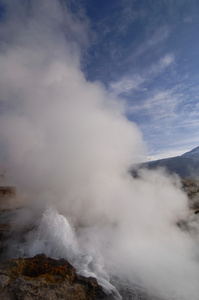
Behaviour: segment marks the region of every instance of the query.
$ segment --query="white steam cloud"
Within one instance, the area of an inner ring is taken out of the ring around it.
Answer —
[[[83,14],[72,14],[62,1],[9,1],[5,2],[6,14],[1,24],[0,64],[1,68],[0,79],[0,149],[1,159],[7,170],[7,178],[16,184],[20,193],[25,197],[27,209],[20,213],[15,225],[23,226],[35,222],[36,228],[27,236],[26,241],[21,247],[21,254],[32,255],[42,252],[54,257],[64,257],[70,260],[82,274],[96,276],[106,291],[112,291],[117,299],[121,298],[116,289],[110,282],[110,278],[117,283],[131,286],[138,285],[147,290],[149,294],[166,299],[198,299],[199,289],[197,281],[199,277],[199,265],[197,259],[197,236],[192,236],[175,225],[178,221],[187,217],[187,198],[180,189],[178,178],[166,176],[163,171],[155,172],[143,171],[138,179],[133,179],[128,172],[129,167],[144,154],[144,144],[137,126],[125,118],[123,104],[107,92],[101,83],[87,81],[81,69],[81,52],[89,46],[89,24]]]

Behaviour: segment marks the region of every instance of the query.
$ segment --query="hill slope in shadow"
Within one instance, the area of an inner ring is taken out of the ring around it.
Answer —
[[[146,167],[144,168],[155,169],[161,167],[163,167],[167,169],[169,173],[177,173],[180,177],[185,178],[185,177],[192,178],[199,178],[199,147],[197,147],[192,150],[188,152],[187,152],[180,156],[157,160],[144,163],[141,166],[141,168]]]

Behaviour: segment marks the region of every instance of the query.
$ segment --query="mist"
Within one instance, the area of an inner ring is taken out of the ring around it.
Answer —
[[[16,255],[31,256],[43,252],[55,258],[63,257],[69,260],[82,275],[96,277],[107,293],[113,292],[117,300],[122,298],[118,291],[121,285],[130,287],[137,286],[146,290],[149,295],[163,299],[198,299],[199,289],[197,281],[199,277],[198,248],[198,231],[182,231],[177,224],[178,220],[189,220],[188,200],[181,188],[178,176],[170,176],[163,170],[153,171],[141,170],[137,179],[132,178],[128,168],[142,161],[147,150],[139,128],[125,117],[126,105],[124,99],[117,98],[106,90],[101,82],[88,82],[82,70],[82,60],[91,42],[88,38],[94,34],[82,9],[74,14],[63,1],[0,1],[5,5],[6,12],[0,28],[0,63],[1,67],[0,80],[0,152],[1,164],[6,168],[6,179],[17,186],[18,194],[24,207],[19,213],[14,221],[13,227],[34,226],[33,230],[26,235],[25,241],[16,247]]]

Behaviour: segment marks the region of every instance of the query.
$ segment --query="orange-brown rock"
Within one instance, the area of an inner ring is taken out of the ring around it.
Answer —
[[[1,262],[0,271],[0,299],[11,300],[15,299],[26,300],[34,299],[45,300],[56,300],[60,299],[75,300],[85,300],[104,299],[108,299],[108,296],[106,296],[98,284],[96,279],[91,277],[87,278],[78,275],[74,267],[67,261],[63,259],[57,260],[47,257],[43,254],[30,258],[21,258],[8,260]]]

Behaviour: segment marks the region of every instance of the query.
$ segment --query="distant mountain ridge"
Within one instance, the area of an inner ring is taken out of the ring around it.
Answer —
[[[190,151],[183,154],[182,157],[186,157],[198,160],[199,162],[199,146]]]
[[[199,146],[192,150],[183,154],[183,155],[159,160],[147,162],[142,164],[140,168],[145,167],[151,169],[155,169],[159,167],[165,167],[168,171],[170,173],[177,173],[180,177],[185,178],[199,178]]]

